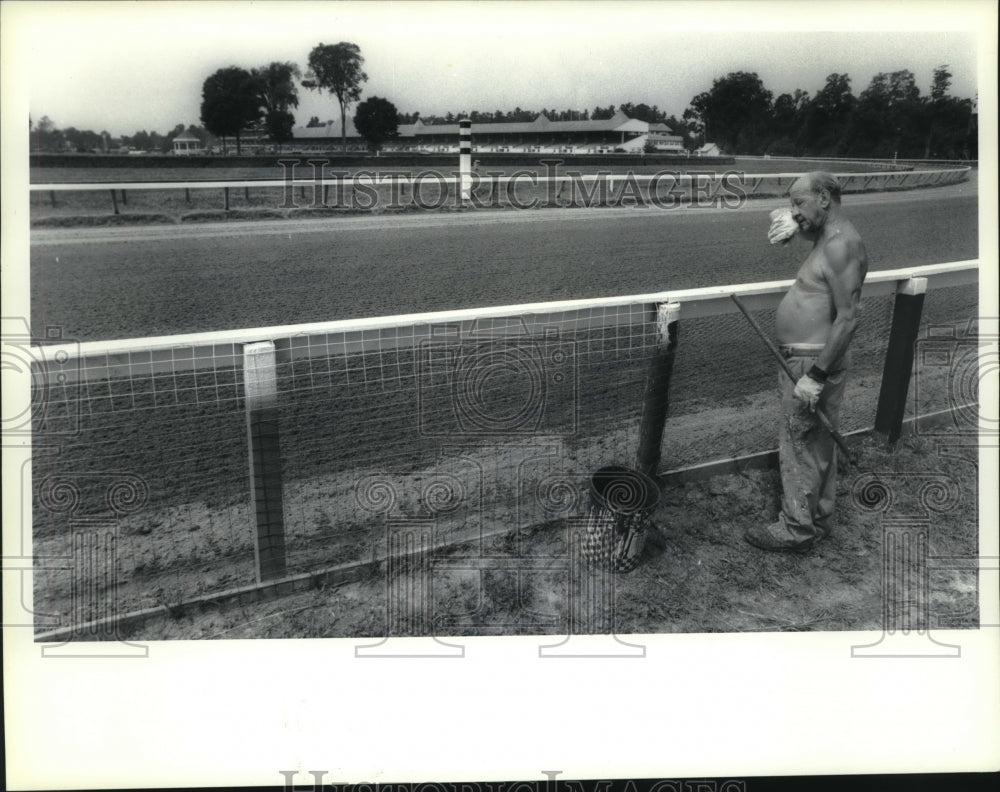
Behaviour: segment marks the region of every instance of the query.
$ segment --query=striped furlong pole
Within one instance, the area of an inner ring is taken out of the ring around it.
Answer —
[[[462,118],[459,122],[460,136],[460,161],[459,165],[460,181],[460,196],[463,201],[469,200],[472,186],[472,176],[471,155],[472,151],[471,132],[471,120]]]

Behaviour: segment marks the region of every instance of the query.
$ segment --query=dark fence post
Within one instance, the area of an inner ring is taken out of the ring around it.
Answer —
[[[283,506],[275,349],[272,341],[244,345],[244,378],[249,456],[251,493],[256,516],[255,553],[258,581],[280,578],[286,574],[286,560]]]
[[[126,206],[127,206],[127,197],[125,189],[121,189],[121,194],[122,204]]]
[[[657,344],[650,363],[644,397],[638,449],[636,457],[636,469],[655,479],[660,461],[663,430],[665,425],[668,402],[668,394],[677,343],[677,326],[680,309],[680,303],[666,303],[657,305]]]
[[[900,283],[896,294],[889,340],[884,366],[874,426],[875,431],[886,436],[888,443],[895,443],[900,437],[914,357],[914,347],[918,334],[927,284],[927,278],[911,278]]]
[[[113,210],[115,215],[119,215],[119,211],[116,194],[114,189],[110,189],[113,206]]]
[[[230,208],[229,203],[229,187],[224,187],[224,208],[227,212]]]
[[[50,191],[50,198],[51,206],[54,207],[56,206],[56,198],[55,191]]]

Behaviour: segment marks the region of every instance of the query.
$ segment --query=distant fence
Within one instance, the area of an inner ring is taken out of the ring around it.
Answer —
[[[127,191],[184,191],[189,203],[191,190],[221,190],[222,208],[230,211],[235,190],[242,190],[244,200],[249,204],[251,189],[258,198],[266,195],[278,209],[342,207],[363,208],[416,206],[435,209],[454,203],[460,206],[532,208],[562,205],[606,206],[640,202],[664,208],[682,202],[732,206],[749,197],[782,196],[802,173],[746,174],[736,172],[683,174],[667,169],[651,174],[621,173],[558,173],[558,159],[549,160],[542,173],[524,171],[511,175],[457,166],[451,173],[434,170],[378,172],[363,170],[350,174],[324,172],[325,164],[315,166],[298,158],[286,158],[285,179],[217,180],[31,184],[31,193],[48,194],[52,207],[57,205],[57,193],[106,191],[110,196],[110,207],[116,215],[127,201]],[[939,186],[966,181],[971,167],[837,174],[844,193],[873,192]],[[305,171],[311,178],[300,178]],[[332,190],[335,202],[329,203]]]
[[[963,168],[977,165],[979,161],[973,160],[925,159],[913,158],[871,158],[787,156],[763,155],[739,155],[737,159],[746,160],[751,160],[828,163],[840,166],[852,164],[864,164],[871,167],[882,168],[889,170],[910,170],[916,168],[926,169],[949,168]]]
[[[36,610],[59,613],[74,584],[100,573],[96,546],[71,546],[71,535],[105,526],[100,555],[115,573],[101,578],[124,610],[162,606],[239,587],[278,582],[337,564],[359,566],[385,556],[386,526],[408,520],[427,527],[436,543],[488,552],[492,541],[578,514],[593,470],[611,463],[654,471],[771,448],[771,424],[752,403],[774,383],[773,363],[737,313],[731,294],[768,320],[791,280],[638,295],[104,342],[33,344],[33,551],[41,568],[36,573]],[[875,426],[891,437],[902,421],[918,324],[975,316],[978,260],[869,273],[864,292],[865,322],[854,343],[856,374],[869,387],[845,409],[845,430]],[[923,388],[914,409],[921,412],[949,405],[950,392]],[[46,572],[47,559],[62,559],[58,568]]]

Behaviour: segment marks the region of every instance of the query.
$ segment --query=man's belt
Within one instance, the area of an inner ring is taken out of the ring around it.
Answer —
[[[824,348],[826,344],[783,344],[778,347],[784,358],[799,357],[816,357]]]

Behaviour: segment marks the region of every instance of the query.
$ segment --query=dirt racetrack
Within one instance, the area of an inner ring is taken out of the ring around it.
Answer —
[[[32,326],[60,326],[63,338],[85,341],[327,321],[350,318],[664,291],[704,286],[786,279],[795,271],[801,251],[799,244],[775,249],[766,243],[767,212],[784,201],[764,198],[739,209],[558,209],[518,212],[478,212],[452,216],[424,215],[265,222],[183,228],[33,230],[31,258]],[[845,198],[845,206],[867,242],[871,271],[978,258],[977,186],[972,182],[939,189]]]

